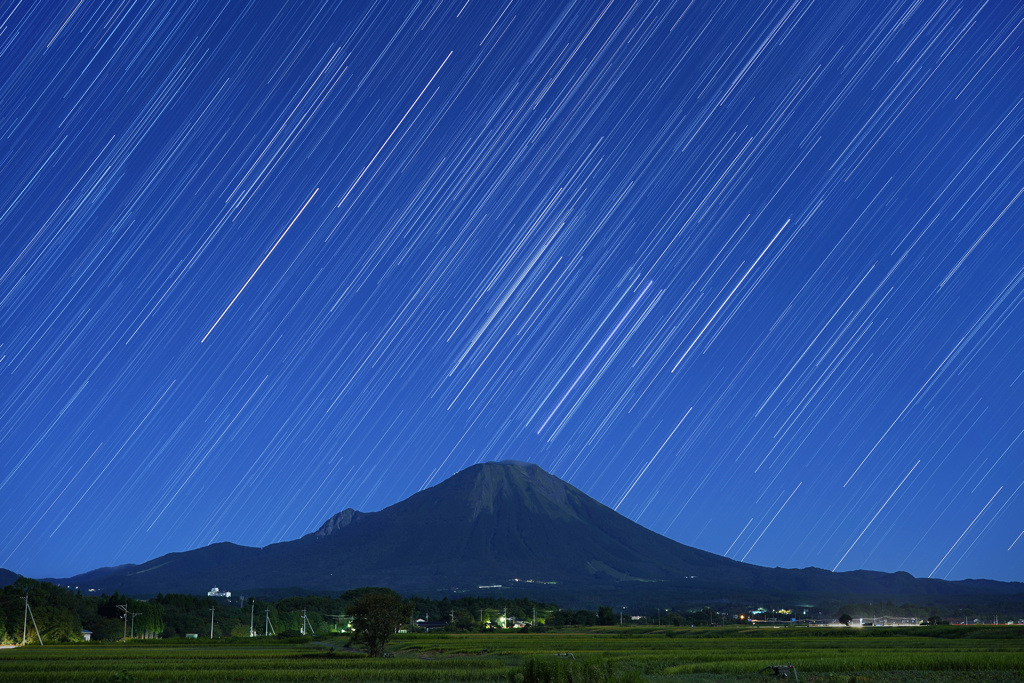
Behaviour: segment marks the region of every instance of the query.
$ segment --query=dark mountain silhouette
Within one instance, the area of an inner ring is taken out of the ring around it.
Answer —
[[[11,571],[1,568],[0,569],[0,589],[15,582],[20,576],[20,575]]]
[[[163,592],[204,593],[215,585],[235,593],[267,595],[302,592],[338,592],[365,585],[387,586],[407,594],[430,595],[503,591],[571,605],[621,604],[684,604],[712,600],[730,600],[884,598],[924,602],[956,597],[1024,603],[1024,584],[982,580],[953,582],[915,578],[908,574],[861,571],[835,573],[820,569],[770,569],[740,562],[677,543],[637,524],[534,465],[507,461],[476,465],[377,513],[363,513],[348,508],[325,522],[319,530],[292,541],[256,548],[226,543],[165,555],[143,564],[104,568],[59,581],[63,584],[142,596]]]

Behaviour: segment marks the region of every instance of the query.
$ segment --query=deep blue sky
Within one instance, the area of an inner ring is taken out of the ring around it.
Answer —
[[[0,566],[32,576],[63,576],[226,540],[253,546],[297,538],[345,507],[377,511],[478,461],[530,460],[636,521],[683,543],[765,566],[905,570],[922,577],[1024,580],[1024,9],[1020,2],[543,2],[460,0],[413,2],[71,2],[8,4],[0,28]]]

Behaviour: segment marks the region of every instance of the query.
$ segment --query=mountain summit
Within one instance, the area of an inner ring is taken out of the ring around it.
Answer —
[[[758,600],[798,596],[870,596],[1005,595],[1024,594],[1024,584],[987,581],[948,582],[866,571],[834,573],[819,569],[769,569],[736,561],[675,542],[637,524],[537,466],[516,461],[476,464],[379,512],[364,513],[349,508],[331,517],[316,531],[292,541],[255,549],[224,542],[186,552],[172,553],[143,564],[102,569],[59,581],[64,584],[139,595],[173,592],[201,593],[218,584],[238,593],[264,593],[285,591],[338,592],[365,585],[387,586],[408,594],[438,595],[455,592],[524,591],[534,597],[579,605],[622,601],[656,603],[667,599],[679,603],[712,599]]]

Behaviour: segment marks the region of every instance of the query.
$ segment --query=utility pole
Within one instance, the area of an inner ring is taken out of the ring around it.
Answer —
[[[214,636],[214,618],[215,608],[210,608],[211,614],[210,637],[212,640]]]
[[[254,601],[253,599],[251,606],[250,630],[250,637],[253,637],[255,635],[254,626]]]
[[[127,640],[128,613],[129,615],[129,605],[127,602],[125,605],[116,605],[123,612],[122,617],[125,623],[124,633],[123,640]]]
[[[306,635],[306,629],[308,625],[310,633],[315,635],[315,631],[313,629],[311,624],[308,619],[306,615],[307,610],[303,607],[302,614],[302,620],[301,631],[302,635]]]
[[[265,625],[265,636],[272,634],[276,635],[272,623],[269,619],[269,607],[265,611],[266,618]]]
[[[40,633],[29,604],[27,590],[24,598],[25,602],[25,614],[23,626],[23,638],[22,645],[25,645],[27,641],[27,624],[29,616],[31,616],[32,622],[37,634],[41,647],[43,644]]]

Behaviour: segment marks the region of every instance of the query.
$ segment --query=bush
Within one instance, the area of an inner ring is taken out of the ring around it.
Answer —
[[[286,640],[290,642],[295,642],[299,643],[312,641],[312,637],[302,634],[300,630],[296,629],[288,629],[281,632],[276,635],[277,639]]]

